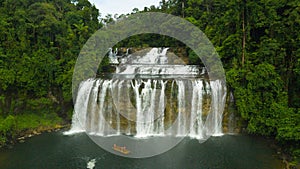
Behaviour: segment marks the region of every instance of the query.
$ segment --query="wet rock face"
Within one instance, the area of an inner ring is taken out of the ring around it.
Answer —
[[[232,134],[236,134],[241,133],[243,128],[245,127],[245,123],[242,119],[240,115],[238,113],[235,106],[234,97],[232,92],[228,92],[226,98],[226,102],[223,116],[223,120],[222,125],[224,134],[225,133]]]

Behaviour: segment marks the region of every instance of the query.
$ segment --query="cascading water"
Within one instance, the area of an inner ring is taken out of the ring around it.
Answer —
[[[109,56],[108,56],[111,63],[114,64],[118,64],[119,62],[117,58],[118,49],[117,51],[117,48],[115,52],[114,53],[111,47],[109,50]]]
[[[222,85],[221,81],[212,81],[211,80],[210,85],[212,89],[212,101],[211,112],[210,114],[212,117],[213,122],[208,125],[211,125],[211,129],[210,131],[213,136],[217,136],[222,135],[222,113],[219,113],[224,111],[224,110],[226,95],[224,95],[225,91],[223,91]]]
[[[217,136],[222,134],[222,115],[225,102],[226,91],[224,86],[221,81],[217,80],[210,81],[197,75],[201,74],[200,68],[193,65],[170,65],[167,56],[167,52],[168,48],[161,50],[154,48],[142,57],[134,57],[125,64],[120,64],[117,69],[114,78],[108,79],[89,79],[81,83],[75,104],[75,109],[72,121],[72,129],[66,133],[69,134],[85,131],[93,135],[107,136],[114,135],[130,134],[138,138],[143,138],[153,136],[158,136],[171,135],[181,137],[187,135],[194,138],[201,139],[207,136],[213,135]]]
[[[190,121],[191,121],[190,126],[190,137],[201,139],[203,138],[203,125],[202,114],[202,110],[203,100],[202,102],[203,94],[203,82],[201,81],[194,81],[192,86],[196,86],[193,89],[192,103]]]
[[[178,87],[178,99],[177,97],[178,103],[178,115],[177,119],[178,121],[177,132],[177,136],[185,136],[186,132],[186,115],[184,114],[186,106],[185,101],[186,103],[185,92],[186,91],[185,88],[184,81],[180,80],[177,80],[176,83]]]
[[[80,84],[78,94],[75,105],[74,110],[75,110],[72,119],[72,125],[70,131],[68,131],[64,134],[72,134],[82,132],[86,131],[84,130],[86,129],[82,127],[86,125],[86,117],[88,105],[89,98],[90,92],[93,86],[94,82],[94,80],[90,79],[86,81],[85,81]]]

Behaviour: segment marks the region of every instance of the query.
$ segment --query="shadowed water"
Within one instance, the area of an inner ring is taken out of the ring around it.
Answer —
[[[185,168],[194,169],[194,168],[209,169],[278,169],[282,168],[280,161],[274,156],[274,150],[270,148],[270,144],[265,139],[242,135],[225,135],[221,137],[211,137],[206,142],[199,144],[198,140],[187,138],[175,147],[169,151],[160,155],[143,159],[136,159],[117,156],[105,151],[92,142],[85,133],[70,136],[66,136],[59,132],[54,133],[48,133],[29,139],[24,143],[17,144],[12,149],[0,149],[0,169],[83,169],[88,168],[100,169],[111,168],[138,169],[142,168],[149,169],[153,168],[162,169],[180,169]]]

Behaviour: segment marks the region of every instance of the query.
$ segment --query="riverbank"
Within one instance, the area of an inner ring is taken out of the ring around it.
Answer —
[[[56,124],[53,126],[39,126],[38,128],[34,129],[28,129],[24,131],[22,131],[14,141],[13,144],[17,142],[21,142],[19,143],[25,142],[26,139],[35,136],[39,135],[43,133],[48,133],[66,129],[70,127],[70,124]]]
[[[276,158],[280,160],[284,166],[284,169],[299,169],[299,164],[295,164],[295,162],[291,156],[290,152],[285,151],[285,150],[284,146],[279,144],[275,139],[276,138],[272,138],[264,137],[268,142],[271,149],[273,149],[275,152],[276,150],[275,154]],[[261,137],[263,137],[262,135]]]
[[[70,125],[61,118],[57,116],[57,115],[53,113],[47,114],[40,114],[32,113],[32,114],[10,115],[9,115],[5,117],[0,117],[0,148],[2,147],[9,146],[13,145],[19,142],[24,142],[26,138],[29,138],[33,136],[38,135],[45,132],[51,132],[57,130],[58,130],[69,127]]]
[[[270,137],[254,134],[249,133],[246,129],[242,129],[240,134],[245,135],[247,135],[257,139],[258,140],[262,139],[266,141],[264,142],[267,142],[268,147],[274,151],[274,157],[281,161],[283,169],[300,169],[300,161],[296,159],[298,158],[293,156],[291,151],[290,149],[292,145],[288,145],[280,144],[274,137]]]
[[[281,143],[274,137],[269,136],[265,136],[258,134],[250,133],[247,129],[247,122],[242,119],[238,116],[234,116],[241,120],[234,123],[239,125],[236,125],[233,131],[235,131],[233,133],[245,135],[247,135],[261,139],[265,139],[268,143],[269,147],[274,151],[274,155],[277,159],[281,161],[283,165],[283,169],[300,169],[300,163],[299,156],[293,154],[293,148],[295,152],[296,151],[298,150],[295,145],[291,144]],[[226,115],[228,116],[227,112],[225,112],[225,120],[223,120],[223,131],[228,131],[227,125],[228,121],[226,121]]]

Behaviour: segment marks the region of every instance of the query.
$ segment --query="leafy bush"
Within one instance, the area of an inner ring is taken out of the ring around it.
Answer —
[[[36,114],[30,113],[32,114],[28,114],[18,115],[14,116],[10,115],[5,118],[1,117],[0,120],[0,146],[4,145],[8,140],[14,140],[17,135],[21,132],[26,130],[31,129],[31,130],[45,127],[48,128],[52,128],[56,126],[57,124],[61,124],[62,123],[62,119],[58,117],[55,113],[45,114]]]
[[[3,118],[0,122],[0,146],[4,144],[5,144],[5,142],[9,139],[13,138],[16,134],[16,124],[15,117],[11,115],[7,116],[4,120]]]

